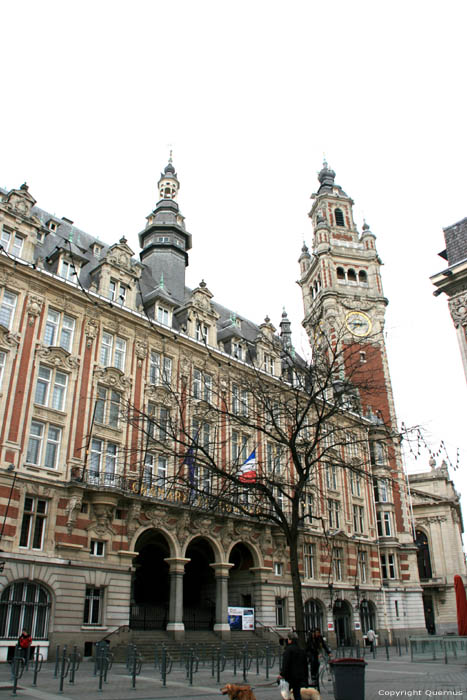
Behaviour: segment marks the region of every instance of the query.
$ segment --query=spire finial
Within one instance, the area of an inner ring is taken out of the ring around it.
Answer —
[[[171,163],[173,162],[173,160],[172,156],[173,152],[172,148],[170,148],[169,153],[169,157],[168,162]]]

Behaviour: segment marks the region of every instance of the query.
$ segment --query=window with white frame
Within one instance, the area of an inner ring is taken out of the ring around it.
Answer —
[[[232,460],[235,462],[239,461],[241,464],[245,461],[249,455],[248,452],[248,435],[242,434],[235,430],[233,430],[232,433],[231,450],[232,448]]]
[[[242,343],[238,341],[233,340],[231,346],[231,353],[233,357],[240,360],[244,360],[244,351]]]
[[[211,438],[211,425],[207,422],[202,422],[197,419],[193,419],[192,426],[192,434],[198,448],[201,448],[203,454],[210,455],[213,450],[213,446]]]
[[[271,354],[264,353],[263,362],[263,367],[264,371],[272,375],[274,375],[274,358]]]
[[[361,495],[361,479],[359,475],[352,469],[350,472],[350,480],[351,494],[360,497]]]
[[[275,443],[269,442],[266,445],[266,464],[267,470],[269,474],[274,474],[278,475],[281,469],[280,456],[280,449]]]
[[[205,373],[200,370],[195,368],[193,372],[193,398],[197,400],[203,400],[210,404],[211,399],[212,387],[212,378],[210,374]]]
[[[208,340],[208,326],[204,323],[196,320],[195,335],[195,339],[206,344]]]
[[[278,504],[280,509],[284,510],[284,495],[283,488],[282,488],[278,486],[273,488],[273,492],[274,498]]]
[[[381,554],[381,561],[382,579],[395,579],[397,576],[395,555],[391,553]]]
[[[374,494],[375,502],[388,502],[389,498],[388,497],[388,483],[387,479],[380,479],[374,478],[373,481]]]
[[[75,265],[76,264],[72,261],[67,260],[62,258],[61,262],[59,275],[63,278],[69,281],[73,282],[77,282],[77,277],[79,273],[79,266]]]
[[[353,505],[353,520],[354,532],[359,533],[364,533],[364,507],[357,505]]]
[[[328,489],[337,490],[338,486],[337,467],[336,465],[327,465],[326,468],[326,485]]]
[[[12,323],[17,301],[17,295],[4,288],[0,288],[0,324],[7,328],[7,329],[11,329]]]
[[[340,528],[340,502],[336,500],[332,499],[328,499],[328,522],[329,528]]]
[[[171,322],[171,315],[170,310],[162,306],[158,305],[157,307],[156,314],[157,321],[163,325],[170,326]]]
[[[367,555],[366,551],[359,550],[358,555],[358,567],[359,579],[361,583],[366,583],[367,579],[367,570],[368,566]]]
[[[166,440],[169,436],[168,430],[169,428],[169,410],[163,406],[158,406],[152,403],[149,403],[147,413],[148,414],[147,429],[149,437],[157,440]]]
[[[1,386],[6,363],[6,353],[2,351],[0,351],[0,388]]]
[[[128,287],[121,282],[114,279],[110,279],[109,283],[108,294],[108,298],[118,304],[124,306],[127,298]]]
[[[370,452],[371,464],[376,465],[385,464],[386,460],[386,448],[383,442],[379,440],[370,441]]]
[[[65,403],[68,377],[67,374],[40,364],[39,367],[35,395],[35,403],[44,406],[58,410],[63,411],[65,407]]]
[[[44,344],[48,346],[57,346],[61,347],[71,353],[75,325],[75,321],[72,317],[49,308],[47,315],[44,334]]]
[[[102,335],[101,351],[100,356],[100,364],[106,367],[112,366],[124,371],[126,350],[126,342],[123,338],[116,336],[104,331]]]
[[[6,227],[3,227],[0,236],[0,243],[3,247],[5,251],[16,257],[21,257],[22,250],[24,242],[23,237],[17,234],[17,233]]]
[[[333,552],[333,564],[334,580],[339,581],[343,580],[343,549],[340,547],[334,547]]]
[[[105,483],[114,484],[117,465],[118,451],[118,445],[114,443],[105,441],[101,439],[93,438],[91,441],[90,464],[90,477],[98,482],[103,479]]]
[[[101,386],[97,386],[97,397],[95,407],[95,422],[114,428],[118,428],[121,406],[121,394],[115,390]]]
[[[284,568],[283,563],[281,562],[274,562],[274,574],[277,576],[283,576]]]
[[[47,514],[47,500],[32,496],[26,496],[24,503],[23,514],[20,533],[19,547],[42,550]]]
[[[357,435],[350,432],[345,432],[345,451],[347,459],[351,460],[357,458],[358,456]]]
[[[275,609],[276,627],[284,627],[286,623],[286,598],[276,597],[275,600]]]
[[[315,506],[315,501],[314,496],[310,491],[305,491],[303,496],[302,509],[303,514],[303,518],[308,520],[308,525],[312,525]]]
[[[315,578],[316,550],[316,545],[313,543],[304,543],[304,577],[310,579]]]
[[[104,589],[95,587],[87,586],[86,588],[85,595],[83,619],[83,624],[88,625],[98,625],[102,624],[102,611],[103,605]]]
[[[41,466],[52,469],[56,469],[58,465],[61,437],[61,428],[34,420],[33,420],[30,427],[26,459],[26,463],[37,466]]]
[[[91,540],[90,547],[90,554],[93,556],[100,557],[104,557],[105,555],[105,542],[100,540]]]
[[[377,511],[377,528],[378,536],[381,537],[392,536],[392,514],[388,511]]]
[[[149,372],[149,380],[152,385],[162,385],[170,387],[171,383],[172,369],[172,359],[156,351],[151,351],[150,355]]]

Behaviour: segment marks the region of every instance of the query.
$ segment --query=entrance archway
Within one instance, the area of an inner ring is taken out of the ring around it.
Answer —
[[[344,646],[351,645],[353,641],[351,630],[351,609],[349,603],[344,600],[337,600],[334,604],[333,609],[334,627],[338,646]]]
[[[362,634],[366,634],[369,629],[377,630],[376,611],[375,606],[373,602],[365,599],[360,603],[360,616],[361,628]]]
[[[254,607],[254,602],[252,595],[252,577],[249,570],[254,566],[253,556],[249,548],[244,543],[237,543],[232,549],[229,556],[229,561],[233,566],[229,573],[228,596],[228,602],[229,606],[240,607]]]
[[[186,564],[183,582],[183,620],[185,629],[212,629],[215,621],[216,587],[214,569],[209,565],[215,562],[214,552],[208,541],[199,537],[191,541],[187,548],[185,557],[191,560]]]
[[[170,595],[169,574],[169,565],[163,560],[171,555],[169,546],[165,538],[160,532],[149,530],[142,534],[136,543],[135,550],[138,554],[134,561],[135,571],[132,584],[132,601],[130,609],[130,627],[134,629],[165,629],[168,619],[168,611]]]

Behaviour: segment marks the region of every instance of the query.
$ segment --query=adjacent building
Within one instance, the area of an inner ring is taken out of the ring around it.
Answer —
[[[7,192],[0,189],[0,450],[0,656],[4,659],[24,626],[42,646],[73,641],[89,654],[93,643],[128,624],[131,629],[163,629],[180,638],[187,629],[209,628],[224,636],[230,635],[227,607],[254,609],[257,626],[287,630],[295,624],[287,553],[281,533],[268,523],[211,508],[208,499],[193,502],[180,490],[166,491],[164,484],[183,461],[148,438],[144,447],[135,424],[124,419],[122,407],[130,404],[163,426],[173,401],[180,402],[195,437],[207,443],[224,431],[219,459],[243,462],[254,448],[260,464],[276,459],[267,443],[250,433],[240,435],[225,420],[221,428],[205,419],[214,386],[223,384],[232,412],[247,411],[252,398],[238,394],[238,381],[254,365],[271,385],[282,379],[282,348],[291,346],[290,323],[283,312],[279,335],[268,317],[259,325],[217,303],[204,281],[192,290],[185,285],[185,272],[193,242],[177,203],[180,182],[171,161],[160,177],[158,201],[139,237],[139,260],[125,238],[109,245],[39,207],[26,184]],[[321,479],[318,499],[302,506],[317,515],[302,532],[300,555],[307,627],[322,626],[332,642],[350,642],[372,627],[389,636],[425,630],[424,592],[419,579],[408,492],[398,443],[387,442],[387,426],[394,427],[396,419],[383,332],[386,305],[374,235],[366,223],[359,233],[352,214],[353,201],[335,182],[335,173],[324,164],[310,214],[313,227],[312,252],[304,245],[299,261],[305,325],[314,344],[318,313],[321,331],[341,344],[348,361],[339,369],[342,383],[351,372],[370,373],[385,390],[376,396],[360,391],[353,430],[369,438],[361,447],[362,479],[336,467]],[[214,487],[206,478],[206,493]],[[288,469],[287,454],[281,468]],[[330,557],[329,532],[333,539]]]

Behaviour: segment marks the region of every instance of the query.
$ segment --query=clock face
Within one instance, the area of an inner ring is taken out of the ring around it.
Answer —
[[[346,319],[346,326],[350,332],[354,335],[358,337],[364,337],[368,336],[371,331],[372,324],[370,319],[365,313],[358,311],[352,311],[347,314]]]

